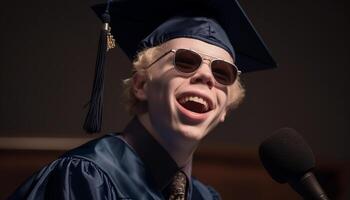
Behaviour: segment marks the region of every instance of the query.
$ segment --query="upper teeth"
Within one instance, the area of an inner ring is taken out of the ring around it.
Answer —
[[[184,97],[179,100],[180,103],[182,104],[187,102],[188,101],[193,101],[201,104],[204,105],[204,109],[206,112],[209,108],[208,104],[203,98],[196,96],[186,96],[188,97]]]

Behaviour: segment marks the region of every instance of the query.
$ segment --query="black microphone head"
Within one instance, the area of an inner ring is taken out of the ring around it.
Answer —
[[[263,165],[273,179],[280,183],[284,183],[294,179],[299,178],[307,172],[311,170],[315,165],[315,161],[314,156],[311,149],[304,140],[294,129],[288,128],[283,128],[274,132],[274,134],[266,139],[259,147],[259,154]]]

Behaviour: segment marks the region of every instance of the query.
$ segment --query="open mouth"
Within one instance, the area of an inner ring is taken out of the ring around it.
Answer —
[[[192,112],[199,113],[205,113],[210,111],[211,109],[212,111],[212,106],[209,100],[205,98],[195,95],[184,95],[177,99],[177,100],[181,106],[188,110]]]

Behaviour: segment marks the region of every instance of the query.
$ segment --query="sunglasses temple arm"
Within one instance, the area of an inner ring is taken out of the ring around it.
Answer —
[[[171,52],[175,52],[176,51],[172,49],[166,52],[161,56],[154,61],[145,68],[148,69],[153,66],[153,65],[164,57]]]

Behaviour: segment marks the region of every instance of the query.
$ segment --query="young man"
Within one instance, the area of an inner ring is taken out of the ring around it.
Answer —
[[[113,32],[120,41],[120,45],[131,58],[137,54],[133,64],[134,72],[131,78],[125,82],[129,97],[129,108],[134,117],[122,133],[108,135],[90,142],[65,154],[30,178],[10,199],[143,199],[172,199],[181,200],[220,199],[219,195],[211,188],[191,177],[192,157],[199,143],[218,123],[223,122],[228,111],[237,106],[244,96],[244,90],[239,81],[240,71],[244,72],[276,66],[274,62],[237,3],[229,0],[203,1],[178,1],[171,6],[162,1],[148,1],[129,0],[111,3],[109,7],[112,19],[112,28],[119,29]],[[150,14],[153,10],[165,14],[160,17]],[[131,27],[140,31],[123,33]],[[139,46],[129,39],[141,41]],[[102,13],[101,7],[97,6],[97,13]]]

